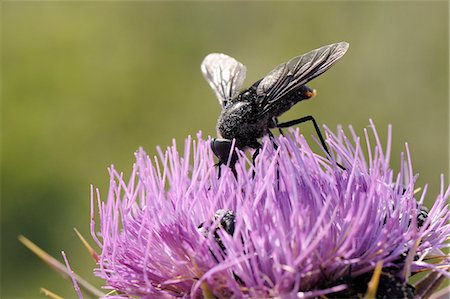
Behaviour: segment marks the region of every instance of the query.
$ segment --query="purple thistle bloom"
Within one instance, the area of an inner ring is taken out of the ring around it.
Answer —
[[[141,148],[136,154],[136,162],[128,181],[111,166],[110,188],[106,202],[101,201],[99,193],[92,195],[92,214],[91,229],[93,237],[102,250],[95,274],[105,280],[105,288],[118,291],[107,298],[129,298],[134,295],[143,298],[263,298],[267,297],[308,298],[326,294],[331,297],[350,293],[353,287],[352,279],[371,276],[378,261],[383,263],[384,278],[405,286],[405,292],[413,292],[413,288],[406,285],[407,278],[419,271],[428,270],[449,276],[444,270],[449,260],[443,259],[431,263],[425,258],[431,254],[442,255],[441,248],[449,247],[450,215],[447,201],[450,195],[450,188],[445,190],[443,181],[441,191],[427,216],[421,211],[426,189],[419,196],[413,192],[415,179],[407,146],[407,155],[398,174],[389,168],[391,134],[389,129],[386,151],[382,146],[374,127],[371,122],[376,144],[372,147],[366,130],[364,146],[351,128],[349,137],[340,128],[337,135],[326,129],[327,140],[332,156],[328,159],[313,152],[298,131],[293,131],[288,137],[275,137],[276,149],[268,138],[263,139],[263,147],[254,165],[242,152],[236,165],[237,179],[229,168],[222,166],[222,175],[218,178],[209,141],[199,137],[195,142],[188,138],[182,155],[177,151],[175,142],[166,152],[158,149],[159,157],[150,158]],[[94,220],[94,198],[96,196],[100,213],[99,231],[97,235]],[[363,154],[363,146],[368,148],[368,159]],[[339,168],[337,162],[344,166],[346,170]],[[365,289],[369,280],[364,280]]]

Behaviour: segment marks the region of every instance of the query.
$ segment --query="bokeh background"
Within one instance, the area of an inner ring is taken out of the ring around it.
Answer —
[[[367,126],[369,118],[373,118],[382,137],[386,136],[387,125],[392,123],[394,130],[392,165],[398,170],[398,159],[406,141],[411,151],[415,172],[419,173],[418,185],[430,184],[427,202],[431,203],[439,190],[441,172],[448,184],[449,147],[448,54],[448,2],[387,1],[287,2],[119,2],[88,1],[78,2],[52,2],[10,1],[1,3],[2,47],[2,100],[1,223],[1,298],[25,298],[44,297],[38,292],[41,285],[69,298],[75,296],[71,282],[63,280],[16,241],[19,234],[25,235],[59,259],[61,250],[65,250],[75,271],[100,286],[92,274],[94,264],[73,232],[75,226],[88,237],[90,184],[95,184],[105,196],[109,180],[106,168],[111,164],[128,174],[134,160],[133,152],[141,145],[152,155],[157,145],[168,146],[175,137],[181,145],[184,138],[202,130],[205,135],[215,135],[215,124],[220,108],[212,92],[200,73],[199,66],[204,56],[211,52],[223,52],[235,57],[249,67],[245,87],[265,75],[279,63],[323,45],[344,40],[350,43],[350,51],[333,69],[309,84],[318,90],[318,96],[313,100],[301,103],[283,116],[282,121],[313,114],[320,123],[333,127],[352,124],[359,133]],[[306,125],[301,128],[307,137],[313,133],[312,127]]]

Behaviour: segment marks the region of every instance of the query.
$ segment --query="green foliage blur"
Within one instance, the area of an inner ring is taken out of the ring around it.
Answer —
[[[235,57],[249,67],[245,87],[259,79],[280,63],[325,44],[341,41],[350,42],[350,50],[334,68],[308,85],[319,90],[316,99],[299,104],[280,119],[287,120],[311,114],[321,123],[333,128],[352,124],[360,135],[372,117],[383,139],[389,123],[393,125],[392,166],[398,170],[400,153],[408,141],[415,171],[420,174],[417,185],[430,184],[427,200],[429,206],[439,191],[442,172],[448,185],[449,148],[448,55],[448,2],[358,1],[254,2],[106,2],[101,1],[53,2],[10,1],[1,3],[2,47],[2,75],[1,248],[1,298],[40,298],[39,287],[45,287],[64,297],[75,297],[71,282],[63,279],[47,267],[17,241],[17,235],[23,234],[61,260],[60,250],[65,250],[74,270],[98,286],[102,283],[91,275],[94,264],[73,231],[76,226],[89,240],[89,184],[100,188],[102,196],[106,196],[109,179],[106,169],[111,163],[126,174],[131,170],[135,150],[142,145],[151,156],[159,144],[163,149],[176,138],[181,149],[185,137],[201,130],[205,136],[215,136],[215,123],[220,110],[217,100],[200,73],[200,62],[209,52],[223,52]],[[308,139],[313,133],[313,128],[306,125],[300,128]]]

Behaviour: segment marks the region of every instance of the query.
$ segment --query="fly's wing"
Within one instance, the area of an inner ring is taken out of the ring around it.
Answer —
[[[256,93],[261,100],[261,104],[263,108],[262,115],[271,110],[278,100],[326,71],[345,54],[349,46],[347,42],[340,42],[334,44],[328,45],[311,51],[303,55],[293,58],[287,62],[279,65],[260,81],[256,88]]]
[[[246,68],[244,65],[228,55],[216,53],[213,53],[206,56],[201,65],[201,70],[203,75],[215,93],[222,107],[223,107],[226,102],[238,95],[246,75]]]

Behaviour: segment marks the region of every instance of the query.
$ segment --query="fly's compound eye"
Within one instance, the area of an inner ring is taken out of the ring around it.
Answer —
[[[230,166],[234,166],[238,158],[237,154],[233,147],[232,146],[232,141],[227,139],[213,139],[211,143],[211,148],[216,157],[219,159],[219,163],[224,164],[228,164],[228,160]],[[233,152],[230,158],[230,151],[233,150]]]

